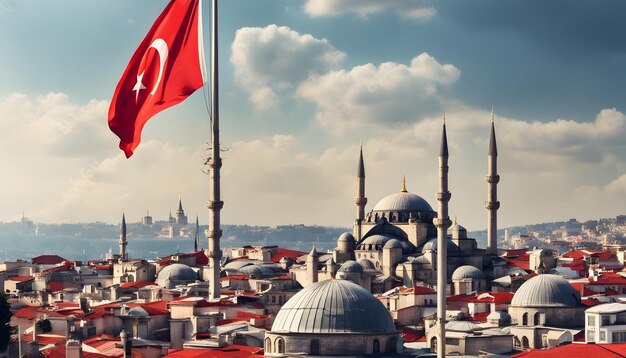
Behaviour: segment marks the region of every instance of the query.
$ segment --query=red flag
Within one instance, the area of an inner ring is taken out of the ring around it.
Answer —
[[[110,105],[108,119],[110,129],[120,138],[119,148],[124,151],[127,158],[131,156],[141,140],[141,132],[146,122],[157,113],[184,100],[205,83],[204,57],[202,43],[201,0],[171,0],[154,24],[130,60],[117,86]]]

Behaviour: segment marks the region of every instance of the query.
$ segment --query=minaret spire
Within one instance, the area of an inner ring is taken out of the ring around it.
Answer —
[[[125,219],[125,215],[123,212],[122,220],[120,228],[120,238],[119,243],[120,253],[120,257],[123,261],[127,259],[126,246],[127,248],[127,232]]]
[[[194,252],[198,252],[199,245],[200,241],[200,234],[199,219],[197,215],[196,217],[196,223],[194,241]]]
[[[221,199],[220,190],[220,171],[222,164],[220,153],[219,126],[219,96],[218,65],[218,7],[217,0],[212,0],[211,23],[211,93],[212,97],[211,106],[211,153],[208,163],[210,170],[209,180],[210,178],[208,207],[210,212],[209,219],[209,227],[207,231],[208,243],[210,294],[211,299],[220,299],[220,278],[221,268],[220,264],[222,253],[220,246],[220,239],[222,235],[222,231],[220,225],[220,213],[224,203]]]
[[[356,209],[357,218],[355,224],[354,237],[357,242],[361,239],[362,235],[362,223],[364,219],[365,215],[365,206],[367,203],[367,199],[365,196],[365,172],[363,154],[363,148],[361,143],[360,150],[359,161],[357,171],[357,191],[355,199]]]
[[[445,357],[445,350],[446,344],[445,333],[446,301],[447,271],[447,230],[451,223],[448,214],[448,203],[452,195],[448,190],[448,160],[449,154],[447,144],[447,140],[445,120],[445,113],[444,118],[442,137],[439,158],[439,190],[437,197],[439,203],[438,208],[438,215],[434,220],[434,224],[437,228],[437,319],[436,323],[438,335],[437,336],[437,357]]]
[[[500,203],[497,199],[497,185],[500,179],[500,178],[497,172],[497,150],[495,128],[494,113],[492,108],[492,114],[491,129],[488,156],[488,175],[486,176],[487,188],[487,199],[485,206],[488,211],[488,224],[487,231],[488,253],[494,255],[498,255],[497,246],[497,211],[500,207]]]

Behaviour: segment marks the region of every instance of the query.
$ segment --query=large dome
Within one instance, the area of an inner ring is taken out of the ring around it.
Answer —
[[[373,211],[382,211],[387,212],[391,211],[396,212],[432,212],[433,210],[426,200],[415,194],[403,191],[389,195],[380,200],[374,207]]]
[[[530,279],[520,286],[512,299],[511,306],[526,307],[569,307],[581,305],[580,294],[571,286],[567,280],[559,276],[550,274],[541,274]]]
[[[469,265],[465,265],[457,268],[453,273],[451,278],[454,280],[467,279],[465,278],[478,279],[485,279],[484,273],[476,267]]]
[[[390,315],[385,307],[375,297],[362,287],[349,281],[332,279],[316,283],[303,289],[284,304],[276,316],[271,331],[276,333],[280,332],[303,333],[395,333],[396,329]]]

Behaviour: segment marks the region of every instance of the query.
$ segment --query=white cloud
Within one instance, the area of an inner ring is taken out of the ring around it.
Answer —
[[[423,21],[430,20],[436,13],[435,8],[427,5],[427,1],[417,0],[387,0],[383,1],[379,0],[308,0],[305,6],[305,12],[313,17],[328,16],[335,16],[347,13],[355,13],[362,17],[366,17],[372,14],[387,11],[395,12],[399,16],[405,18]]]
[[[264,28],[242,28],[238,30],[232,45],[232,52],[231,61],[235,69],[235,77],[238,82],[252,93],[251,100],[256,104],[258,109],[274,108],[278,97],[276,95],[292,88],[312,74],[324,73],[337,67],[346,55],[335,48],[325,39],[317,39],[308,34],[302,35],[285,26],[270,25]]]
[[[310,76],[299,88],[298,92],[300,96],[316,104],[318,109],[316,118],[323,128],[339,131],[373,123],[411,122],[434,110],[440,111],[442,98],[438,95],[438,87],[452,84],[460,77],[460,71],[450,63],[442,65],[425,52],[413,58],[410,65],[387,62],[377,67],[372,64],[357,66],[348,71],[344,70],[330,72],[326,74]]]

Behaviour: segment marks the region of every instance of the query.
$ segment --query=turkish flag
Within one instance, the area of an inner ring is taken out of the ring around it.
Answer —
[[[128,159],[140,142],[142,129],[147,121],[157,113],[184,100],[205,83],[204,55],[202,40],[201,0],[172,0],[157,19],[148,33],[133,55],[117,86],[110,105],[108,117],[109,128],[120,138],[120,146]]]

